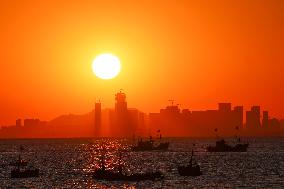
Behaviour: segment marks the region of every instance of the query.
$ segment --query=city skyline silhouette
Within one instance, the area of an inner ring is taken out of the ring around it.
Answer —
[[[72,114],[60,116],[50,121],[42,121],[37,118],[16,119],[15,125],[2,127],[0,131],[0,138],[56,138],[65,137],[69,138],[76,137],[117,137],[121,138],[146,137],[152,136],[157,137],[156,131],[159,131],[158,136],[162,135],[166,137],[210,137],[221,136],[225,137],[250,136],[284,136],[284,119],[278,119],[270,116],[269,111],[265,110],[261,111],[261,107],[256,105],[252,106],[250,110],[244,110],[243,106],[238,106],[232,107],[232,103],[219,103],[217,109],[203,110],[192,110],[185,108],[180,108],[180,105],[175,103],[174,100],[169,100],[170,104],[156,113],[151,112],[147,113],[142,112],[135,108],[129,108],[128,106],[126,94],[120,90],[115,95],[115,99],[114,108],[102,108],[102,101],[99,101],[94,104],[94,109],[89,113],[81,115],[76,115]]]

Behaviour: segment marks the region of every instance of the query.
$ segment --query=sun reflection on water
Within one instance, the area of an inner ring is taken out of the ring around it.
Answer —
[[[127,152],[130,149],[128,144],[126,140],[120,139],[112,140],[114,139],[103,139],[99,140],[94,140],[87,146],[90,156],[87,168],[92,171],[101,168],[101,159],[105,157],[105,166],[107,170],[119,171],[117,169],[119,165],[123,166],[123,168],[126,164],[125,156],[127,156]]]

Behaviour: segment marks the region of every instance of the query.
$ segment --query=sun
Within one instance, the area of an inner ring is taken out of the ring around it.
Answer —
[[[118,57],[111,54],[99,54],[94,60],[92,64],[92,68],[95,75],[100,78],[103,79],[111,79],[115,77],[120,73],[121,67],[120,61]]]

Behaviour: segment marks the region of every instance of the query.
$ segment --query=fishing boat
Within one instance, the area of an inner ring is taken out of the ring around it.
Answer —
[[[131,148],[133,152],[134,151],[164,151],[168,150],[170,142],[160,142],[159,143],[155,145],[155,141],[153,140],[151,136],[150,135],[149,140],[145,141],[141,138],[138,140],[137,145],[136,145]],[[159,133],[159,140],[161,141],[162,137],[162,136],[159,129],[157,132]]]
[[[197,164],[193,165],[193,149],[192,152],[189,164],[185,166],[180,166],[178,167],[178,171],[181,176],[192,176],[194,177],[202,175],[202,173],[200,169],[200,166]]]
[[[140,141],[138,141],[137,145],[132,147],[132,150],[135,151],[153,151],[157,150],[160,151],[164,151],[168,150],[169,144],[169,142],[159,143],[158,145],[154,145],[154,141],[153,140],[143,141],[142,142],[142,138]]]
[[[15,162],[11,162],[10,165],[16,167],[11,170],[11,178],[23,178],[38,177],[39,175],[39,169],[33,167],[28,165],[28,161],[25,160],[21,158],[21,154],[19,154],[18,160]],[[23,147],[21,147],[20,149],[21,153],[23,151]]]
[[[236,145],[232,146],[227,144],[225,140],[223,138],[222,140],[216,141],[216,145],[214,146],[209,146],[206,148],[208,152],[247,152],[247,149],[249,145],[248,143],[240,143],[240,139],[239,141]]]

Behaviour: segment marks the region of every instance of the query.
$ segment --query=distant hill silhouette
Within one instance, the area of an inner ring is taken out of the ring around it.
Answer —
[[[23,125],[19,127],[15,125],[0,128],[0,138],[63,138],[68,137],[66,138],[79,137],[93,137],[95,134],[95,132],[105,133],[109,129],[107,125],[109,117],[108,116],[110,109],[103,109],[102,112],[102,117],[104,121],[102,122],[102,126],[99,130],[95,131],[95,114],[93,110],[85,114],[68,114],[59,116],[49,121],[40,121],[37,123],[29,126]],[[104,136],[109,136],[105,134]]]
[[[83,126],[89,126],[93,125],[94,121],[94,113],[93,111],[88,113],[80,115],[71,114],[67,115],[63,115],[59,116],[52,120],[48,122],[49,125],[56,126],[74,126],[78,125]]]
[[[59,116],[52,120],[47,123],[48,127],[53,127],[55,131],[54,134],[59,136],[58,137],[70,136],[68,137],[78,137],[83,136],[87,137],[92,135],[94,131],[94,110],[90,112],[85,114],[77,115],[73,114],[63,115]]]

